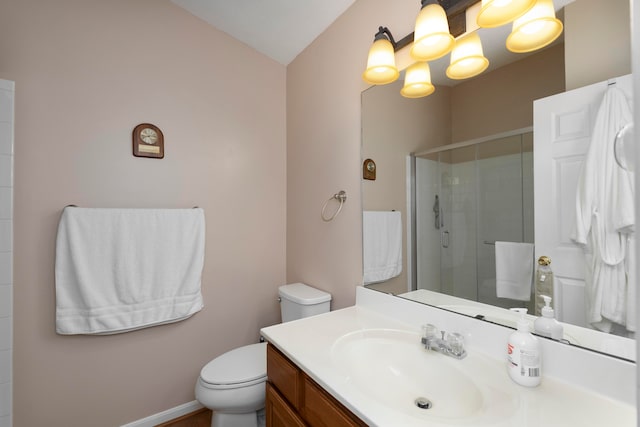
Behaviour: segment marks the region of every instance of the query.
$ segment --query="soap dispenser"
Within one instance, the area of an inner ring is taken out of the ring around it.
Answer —
[[[539,316],[543,307],[543,302],[538,298],[542,295],[554,295],[554,274],[550,267],[551,261],[549,257],[545,256],[541,256],[538,260],[538,264],[535,275],[535,280],[534,293],[535,297],[534,301],[535,309],[533,315]]]
[[[552,299],[546,295],[541,295],[541,297],[544,301],[544,306],[541,310],[542,317],[537,318],[534,323],[534,331],[538,334],[545,337],[549,337],[556,340],[561,340],[563,337],[563,326],[554,317],[554,311],[550,304]]]
[[[541,381],[541,353],[539,340],[530,333],[530,328],[529,323],[525,317],[527,310],[526,308],[512,308],[511,310],[520,313],[520,317],[517,323],[517,331],[510,335],[507,344],[508,373],[512,380],[521,385],[529,387],[534,387],[539,385]]]

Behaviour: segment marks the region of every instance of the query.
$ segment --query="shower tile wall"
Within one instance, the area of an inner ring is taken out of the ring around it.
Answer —
[[[444,217],[449,220],[449,248],[443,251],[449,259],[449,263],[443,263],[443,267],[448,267],[450,271],[449,278],[451,282],[448,287],[453,290],[452,295],[458,296],[467,299],[478,301],[477,273],[478,265],[476,241],[477,241],[478,226],[476,210],[477,199],[476,170],[476,161],[459,161],[453,164],[449,185],[451,197],[450,214]],[[475,156],[475,146],[457,149],[459,158],[463,159]]]
[[[13,285],[12,281],[13,219],[13,130],[14,108],[14,83],[6,80],[0,80],[0,427],[10,427],[12,423],[12,313],[12,303]]]
[[[507,241],[512,242],[522,242],[524,238],[523,217],[522,154],[513,154],[483,159],[478,162],[480,189],[478,212],[480,223],[478,241],[478,300],[484,303],[507,308],[523,305],[517,302],[499,299],[496,294],[495,251],[495,245],[488,245],[483,242]]]

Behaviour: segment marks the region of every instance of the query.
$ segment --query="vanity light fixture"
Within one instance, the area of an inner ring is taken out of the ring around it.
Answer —
[[[431,81],[431,77],[429,65],[427,62],[416,62],[408,67],[405,74],[404,86],[401,90],[401,95],[407,98],[418,98],[427,96],[434,92],[435,88]]]
[[[450,7],[447,11],[439,4],[445,0],[421,0],[421,9],[416,20],[415,32],[396,42],[389,29],[381,26],[376,34],[368,55],[367,66],[362,78],[369,84],[380,85],[394,82],[400,74],[395,62],[395,52],[410,44],[410,55],[416,62],[407,68],[404,87],[400,90],[402,95],[409,98],[423,97],[433,93],[435,89],[432,83],[428,62],[451,52],[450,64],[446,71],[447,78],[458,80],[473,77],[488,69],[489,61],[484,55],[480,37],[475,31],[478,27],[493,27],[506,24],[513,21],[512,31],[505,44],[509,50],[516,53],[531,52],[547,46],[559,37],[563,29],[562,21],[556,19],[553,0],[466,0],[448,1]]]
[[[475,31],[459,37],[456,41],[451,55],[449,67],[446,70],[447,77],[456,80],[471,78],[483,72],[489,65],[489,60],[484,56],[481,41],[479,35]]]
[[[391,83],[398,78],[399,72],[395,64],[395,41],[390,31],[385,27],[380,27],[375,36],[374,41],[369,51],[366,70],[363,74],[363,79],[368,83],[378,85]]]
[[[417,61],[429,61],[437,59],[447,54],[452,50],[454,43],[454,38],[450,32],[446,13],[443,7],[438,3],[433,0],[421,0],[421,9],[416,20],[414,35],[414,41],[409,53],[413,59]]]
[[[489,28],[497,27],[511,22],[525,13],[533,7],[537,0],[482,0],[482,4],[481,9],[477,17],[477,22],[480,27]]]
[[[513,22],[512,33],[507,37],[506,46],[510,51],[517,53],[523,53],[537,50],[548,45],[560,36],[563,30],[563,25],[561,21],[556,18],[554,6],[552,0],[538,0],[533,8]]]

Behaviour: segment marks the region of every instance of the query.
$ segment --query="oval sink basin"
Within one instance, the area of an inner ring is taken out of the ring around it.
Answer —
[[[448,422],[476,419],[488,422],[512,413],[518,405],[512,394],[491,385],[478,382],[474,377],[484,376],[489,372],[506,377],[505,369],[496,369],[496,362],[471,354],[461,361],[424,348],[417,333],[386,329],[372,329],[350,333],[339,338],[331,349],[332,361],[345,376],[347,382],[380,404],[414,417],[437,419]],[[420,408],[415,402],[420,398],[428,399],[431,404],[429,409]]]

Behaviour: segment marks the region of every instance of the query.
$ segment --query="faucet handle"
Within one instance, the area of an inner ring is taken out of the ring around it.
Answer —
[[[457,356],[460,356],[465,353],[464,342],[464,338],[462,334],[456,332],[447,334],[446,340],[449,346],[451,353]]]
[[[435,325],[431,324],[426,324],[422,326],[422,334],[423,338],[430,340],[437,337],[438,333],[438,329]]]

